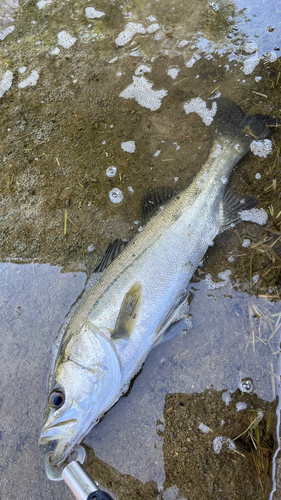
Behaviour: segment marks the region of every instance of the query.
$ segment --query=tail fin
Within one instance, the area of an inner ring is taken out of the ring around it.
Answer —
[[[217,110],[211,126],[211,131],[214,136],[218,134],[229,138],[243,144],[244,148],[249,148],[252,140],[261,140],[269,137],[280,120],[266,115],[259,114],[247,116],[239,106],[228,98],[222,97],[215,99],[211,99],[217,103]]]

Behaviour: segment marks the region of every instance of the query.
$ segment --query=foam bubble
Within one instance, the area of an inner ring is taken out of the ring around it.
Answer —
[[[151,109],[151,111],[155,111],[161,107],[163,97],[167,96],[167,91],[163,89],[155,91],[152,89],[153,83],[149,82],[144,76],[133,76],[133,83],[127,87],[124,91],[121,92],[119,96],[126,99],[130,99],[134,98],[141,106]]]
[[[130,22],[125,26],[125,30],[119,33],[119,34],[115,40],[116,45],[120,46],[124,46],[125,45],[133,39],[134,35],[139,34],[145,34],[146,30],[143,26],[143,25],[139,23]]]
[[[198,427],[198,429],[202,431],[202,432],[206,434],[207,433],[211,432],[211,429],[206,425],[202,423],[200,423]]]
[[[94,251],[95,249],[94,245],[90,245],[88,248],[88,252],[90,252],[90,253]]]
[[[175,67],[170,67],[169,69],[168,67],[167,73],[172,79],[176,79],[180,70],[181,69],[179,69]]]
[[[226,391],[227,392],[223,392],[222,395],[222,401],[224,401],[225,403],[227,407],[232,400],[230,393]]]
[[[260,173],[256,173],[255,178],[255,179],[260,180],[261,178],[261,174]]]
[[[260,141],[253,140],[250,145],[250,148],[253,153],[254,154],[261,157],[266,158],[272,151],[272,144],[271,140],[267,139],[263,139],[265,140],[258,140]]]
[[[51,49],[50,54],[53,55],[58,55],[60,53],[60,49],[58,47],[54,47],[56,48]]]
[[[199,97],[191,99],[188,103],[184,103],[184,109],[187,115],[188,113],[194,112],[198,114],[206,125],[208,126],[211,124],[216,113],[217,108],[217,104],[216,102],[212,102],[212,108],[208,109],[205,101]]]
[[[13,73],[9,70],[7,70],[4,74],[2,78],[2,80],[0,80],[0,99],[6,91],[11,87],[13,78]]]
[[[58,33],[58,44],[64,47],[65,48],[70,48],[75,43],[77,39],[76,38],[71,36],[67,31],[64,30]]]
[[[250,210],[244,210],[242,211],[240,216],[241,220],[246,221],[248,221],[256,223],[260,225],[265,225],[268,219],[268,215],[266,211],[262,208],[258,209],[254,208]]]
[[[248,75],[252,73],[256,66],[259,64],[260,58],[257,53],[254,54],[245,58],[244,61],[244,65],[243,70],[244,74]]]
[[[256,52],[257,48],[258,48],[256,42],[251,41],[249,42],[245,42],[242,48],[246,53],[251,54],[255,52]]]
[[[117,204],[121,203],[123,199],[123,195],[122,191],[118,188],[114,188],[109,192],[109,196],[110,200],[113,204]]]
[[[152,23],[154,24],[149,25],[146,30],[149,33],[155,33],[160,27],[161,26],[157,23]]]
[[[238,402],[236,405],[236,410],[237,412],[245,410],[247,407],[247,403],[243,402]]]
[[[217,436],[213,441],[213,447],[215,454],[219,454],[221,452],[224,441],[225,443],[225,438],[222,436]]]
[[[151,72],[151,67],[147,65],[141,64],[143,65],[139,65],[135,72],[135,75],[140,76],[147,72]]]
[[[117,168],[115,166],[111,166],[107,168],[106,173],[107,177],[110,177],[111,178],[115,176],[117,171]]]
[[[35,86],[39,77],[39,73],[37,70],[33,70],[29,76],[21,82],[18,85],[19,88],[24,88],[28,86]]]
[[[266,53],[264,57],[264,61],[268,63],[268,62],[271,63],[275,62],[277,60],[277,56],[275,52],[271,51],[270,51]]]
[[[94,19],[103,17],[105,14],[105,12],[99,11],[97,10],[93,7],[87,7],[85,10],[86,17],[89,19]]]
[[[194,54],[189,61],[187,61],[185,65],[186,65],[187,68],[191,68],[200,58],[201,60],[201,56],[198,54]]]
[[[251,242],[250,239],[245,238],[242,243],[242,247],[247,248],[251,246]]]
[[[190,41],[183,39],[185,40],[183,40],[178,43],[178,47],[182,48],[186,46],[190,43]]]
[[[47,4],[48,5],[52,3],[52,0],[39,0],[37,3],[37,7],[40,9],[44,8]]]
[[[128,141],[126,142],[122,142],[121,145],[122,150],[130,153],[134,153],[136,148],[135,143],[135,141]]]

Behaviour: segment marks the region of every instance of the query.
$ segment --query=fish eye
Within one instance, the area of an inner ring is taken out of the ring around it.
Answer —
[[[49,398],[49,404],[52,408],[57,409],[61,407],[64,403],[65,399],[65,397],[63,393],[60,389],[55,389],[50,393]]]

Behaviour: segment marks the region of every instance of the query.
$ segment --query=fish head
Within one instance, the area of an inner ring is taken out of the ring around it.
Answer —
[[[46,444],[52,441],[57,441],[56,447],[51,458],[51,465],[56,466],[61,465],[72,451],[75,445],[80,442],[101,417],[116,401],[119,397],[121,392],[121,373],[119,359],[112,341],[98,329],[94,327],[88,322],[82,330],[77,341],[70,342],[63,360],[57,363],[56,370],[53,376],[53,382],[50,387],[45,410],[44,421],[39,443]]]

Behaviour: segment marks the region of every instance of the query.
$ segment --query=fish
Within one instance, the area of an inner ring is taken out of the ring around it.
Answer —
[[[83,295],[69,313],[55,341],[53,359],[48,381],[47,399],[39,443],[44,444],[57,441],[50,460],[53,467],[59,467],[106,412],[127,390],[131,380],[139,371],[153,347],[191,326],[188,311],[189,282],[207,250],[219,233],[232,227],[247,213],[256,207],[258,200],[251,196],[240,196],[228,189],[227,185],[232,169],[249,150],[253,139],[262,140],[269,137],[277,123],[276,119],[260,114],[247,116],[237,104],[225,97],[218,97],[213,100],[212,107],[216,111],[210,128],[210,149],[206,162],[189,186],[177,192],[169,187],[147,191],[142,200],[142,212],[143,230],[128,242],[117,240],[110,244],[90,280]]]

